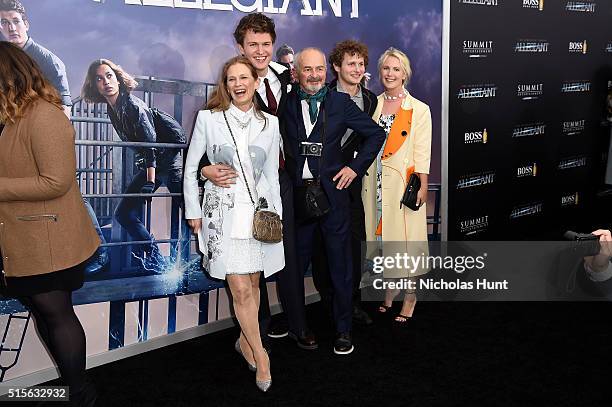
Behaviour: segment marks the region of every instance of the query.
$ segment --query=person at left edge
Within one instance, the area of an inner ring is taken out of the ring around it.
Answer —
[[[65,64],[58,56],[33,40],[29,35],[30,21],[27,16],[25,6],[18,0],[0,0],[0,31],[5,39],[21,48],[36,62],[46,78],[59,93],[64,113],[70,118],[72,104]],[[108,248],[101,246],[86,267],[86,274],[92,274],[101,270],[108,262]],[[84,199],[86,207],[102,243],[106,243],[94,210],[87,199]]]
[[[73,127],[63,113],[59,96],[32,59],[13,43],[0,42],[0,120],[5,126],[0,136],[0,252],[2,275],[0,292],[6,296],[18,298],[32,313],[40,337],[58,366],[61,377],[70,389],[70,399],[76,406],[92,406],[95,402],[95,391],[85,378],[86,342],[85,333],[73,309],[72,292],[83,285],[85,264],[98,248],[100,241],[85,208],[75,176],[76,162]]]
[[[247,361],[251,370],[256,371],[256,384],[261,391],[267,391],[271,384],[270,364],[268,355],[263,346],[259,330],[258,309],[260,301],[259,280],[277,272],[284,267],[283,243],[263,243],[253,238],[254,205],[265,202],[267,210],[275,212],[282,216],[282,206],[278,176],[280,137],[277,118],[260,110],[255,101],[254,94],[259,82],[255,69],[245,57],[234,57],[225,63],[216,88],[205,109],[199,112],[187,155],[184,183],[185,216],[190,226],[198,236],[199,248],[203,255],[203,266],[211,277],[227,280],[233,300],[234,311],[241,329],[241,334],[234,347]],[[237,182],[226,188],[210,183],[205,183],[203,203],[200,207],[198,183],[198,165],[204,153],[215,163],[222,163],[236,169],[239,175]]]
[[[139,84],[118,65],[107,59],[100,59],[92,62],[88,69],[82,92],[83,98],[90,103],[107,103],[107,110],[112,124],[120,138],[124,141],[136,142],[184,144],[186,140],[184,130],[173,117],[155,108],[150,108],[140,99],[131,93]],[[166,148],[140,147],[136,149],[140,157],[137,162],[140,168],[124,192],[132,193],[153,194],[162,184],[166,186],[171,193],[182,193],[182,172],[183,162],[180,148]],[[128,232],[135,241],[151,241],[144,247],[145,259],[142,265],[146,271],[161,272],[165,271],[167,264],[152,236],[139,217],[146,198],[134,197],[126,197],[121,199],[115,210],[115,218]],[[179,195],[172,198],[178,205],[182,202]]]

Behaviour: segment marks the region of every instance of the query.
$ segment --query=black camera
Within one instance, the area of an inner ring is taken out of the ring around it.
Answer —
[[[571,231],[566,231],[564,234],[564,238],[567,240],[576,242],[572,249],[576,252],[583,257],[592,256],[598,255],[600,251],[600,246],[599,237],[595,235],[591,234],[586,234],[578,233]]]
[[[311,156],[320,157],[322,154],[323,147],[322,143],[302,142],[300,144],[300,154],[303,156]]]

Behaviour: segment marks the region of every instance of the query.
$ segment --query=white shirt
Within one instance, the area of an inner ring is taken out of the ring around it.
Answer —
[[[262,99],[266,104],[266,106],[270,106],[269,105],[266,94],[266,90],[265,86],[264,79],[268,79],[270,87],[275,96],[277,107],[282,95],[281,83],[278,78],[274,72],[268,67],[268,71],[265,77],[259,77],[260,81],[260,84],[257,90]]]
[[[250,156],[249,148],[250,140],[250,129],[255,119],[253,107],[245,113],[232,104],[226,113],[237,145],[237,155],[234,156],[233,162],[233,166],[238,174],[235,184],[232,189],[235,194],[234,211],[234,217],[230,236],[235,239],[245,239],[252,238],[252,226],[254,211],[254,207],[248,192],[241,168],[241,162],[247,179],[248,185],[254,201],[257,202],[257,195],[253,173],[254,173]],[[245,128],[241,128],[239,123],[248,123]],[[238,161],[238,153],[240,157]]]
[[[306,137],[308,138],[312,132],[316,123],[311,123],[309,109],[309,104],[307,100],[302,100],[301,103],[303,119],[304,124],[306,132]],[[308,160],[306,160],[303,168],[302,179],[313,179],[314,177],[311,172],[308,165]],[[320,113],[320,108],[321,102],[317,102],[317,108]]]

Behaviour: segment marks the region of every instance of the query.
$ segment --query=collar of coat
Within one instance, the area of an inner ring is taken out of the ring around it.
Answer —
[[[382,156],[383,160],[391,158],[402,146],[405,141],[410,137],[413,113],[411,98],[412,98],[410,94],[408,94],[402,103],[399,110],[396,114],[383,151]],[[379,104],[379,108],[376,113],[379,119],[382,110],[382,106],[384,102],[383,94],[378,96]]]

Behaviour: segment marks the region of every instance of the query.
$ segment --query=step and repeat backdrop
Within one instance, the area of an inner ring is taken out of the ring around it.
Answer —
[[[596,0],[574,1],[556,0],[452,0],[450,10],[450,63],[448,169],[448,240],[466,240],[561,239],[563,229],[577,229],[586,233],[610,220],[610,214],[594,210],[596,191],[603,184],[609,129],[605,126],[609,83],[612,78],[612,2]]]

